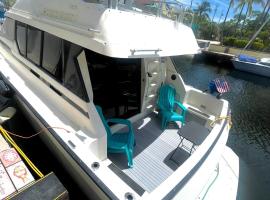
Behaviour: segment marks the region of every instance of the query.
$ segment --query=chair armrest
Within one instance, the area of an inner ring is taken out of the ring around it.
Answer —
[[[123,124],[129,126],[131,126],[131,122],[129,120],[117,118],[112,118],[105,120],[110,123]]]
[[[128,126],[129,130],[131,130],[133,133],[132,125],[130,121],[125,119],[115,118],[110,118],[112,119],[108,119],[106,120],[108,124],[109,123],[122,124]]]
[[[132,147],[134,144],[134,134],[131,122],[129,120],[117,118],[110,118],[112,119],[107,119],[107,123],[111,123],[122,124],[128,126],[129,130],[128,145],[129,143]]]
[[[180,103],[175,101],[174,104],[175,104],[181,109],[185,112],[186,110],[187,112],[187,108],[183,105]]]

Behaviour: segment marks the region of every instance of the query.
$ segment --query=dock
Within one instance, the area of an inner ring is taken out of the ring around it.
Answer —
[[[233,59],[231,58],[235,57],[235,55],[227,53],[219,52],[212,51],[206,50],[202,50],[202,53],[207,54],[209,54],[215,56],[221,56],[227,59]]]
[[[44,176],[29,159],[15,143],[2,126],[0,126],[0,199],[25,199],[29,200],[33,199],[44,199],[48,200],[53,199],[57,199],[61,200],[68,199],[68,193],[64,186],[61,183],[54,173],[49,173],[48,175]]]
[[[243,54],[258,58],[259,59],[267,57],[270,57],[270,54],[262,52],[249,50],[243,50],[238,48],[222,46],[223,45],[210,44],[208,48],[204,49],[202,49],[202,53],[201,55],[205,61],[212,62],[226,67],[233,68],[233,65],[231,61],[234,57],[240,54]]]

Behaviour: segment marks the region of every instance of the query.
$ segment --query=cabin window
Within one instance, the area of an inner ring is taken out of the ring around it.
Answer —
[[[27,35],[27,58],[33,62],[34,63],[38,65],[40,65],[41,43],[42,32],[34,27],[28,26]]]
[[[21,55],[26,56],[26,25],[22,23],[17,22],[16,25],[16,36],[18,48]]]
[[[80,73],[79,67],[77,61],[77,56],[82,52],[83,48],[67,41],[64,41],[64,68],[63,85],[68,89],[81,98],[86,101],[88,101],[88,96],[87,98],[86,92],[81,74]]]
[[[141,82],[141,59],[127,59],[113,58],[102,55],[89,50],[85,49],[85,52],[89,70],[93,92],[93,96],[94,104],[101,106],[106,117],[115,117],[128,118],[137,114],[140,112]]]
[[[61,82],[62,80],[62,58],[61,54],[62,50],[62,39],[51,34],[44,32],[43,49],[43,54],[42,59],[43,57],[42,64],[42,68],[43,68],[59,81]]]
[[[77,61],[77,56],[82,52],[83,48],[70,42],[64,40],[58,37],[28,25],[26,25],[20,22],[16,22],[16,39],[18,47],[20,54],[42,69],[48,74],[59,82],[65,87],[82,99],[86,101],[89,101],[84,84]]]

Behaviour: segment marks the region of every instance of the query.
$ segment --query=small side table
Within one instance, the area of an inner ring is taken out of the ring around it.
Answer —
[[[176,163],[179,164],[176,160],[173,159],[173,157],[177,150],[183,142],[184,138],[192,143],[191,151],[190,149],[190,155],[195,146],[201,145],[206,137],[207,137],[210,131],[205,127],[204,126],[193,121],[190,122],[187,122],[183,127],[179,129],[178,133],[181,138],[181,139],[178,145],[172,154],[170,158],[170,160],[171,160]]]

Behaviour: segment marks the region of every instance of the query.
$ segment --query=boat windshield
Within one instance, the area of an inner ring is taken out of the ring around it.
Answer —
[[[193,21],[193,15],[190,9],[190,7],[183,4],[178,1],[174,0],[101,0],[103,4],[107,4],[108,7],[113,9],[126,10],[134,12],[138,12],[140,13],[162,17],[174,20],[185,24],[189,26],[191,26],[191,25]]]

